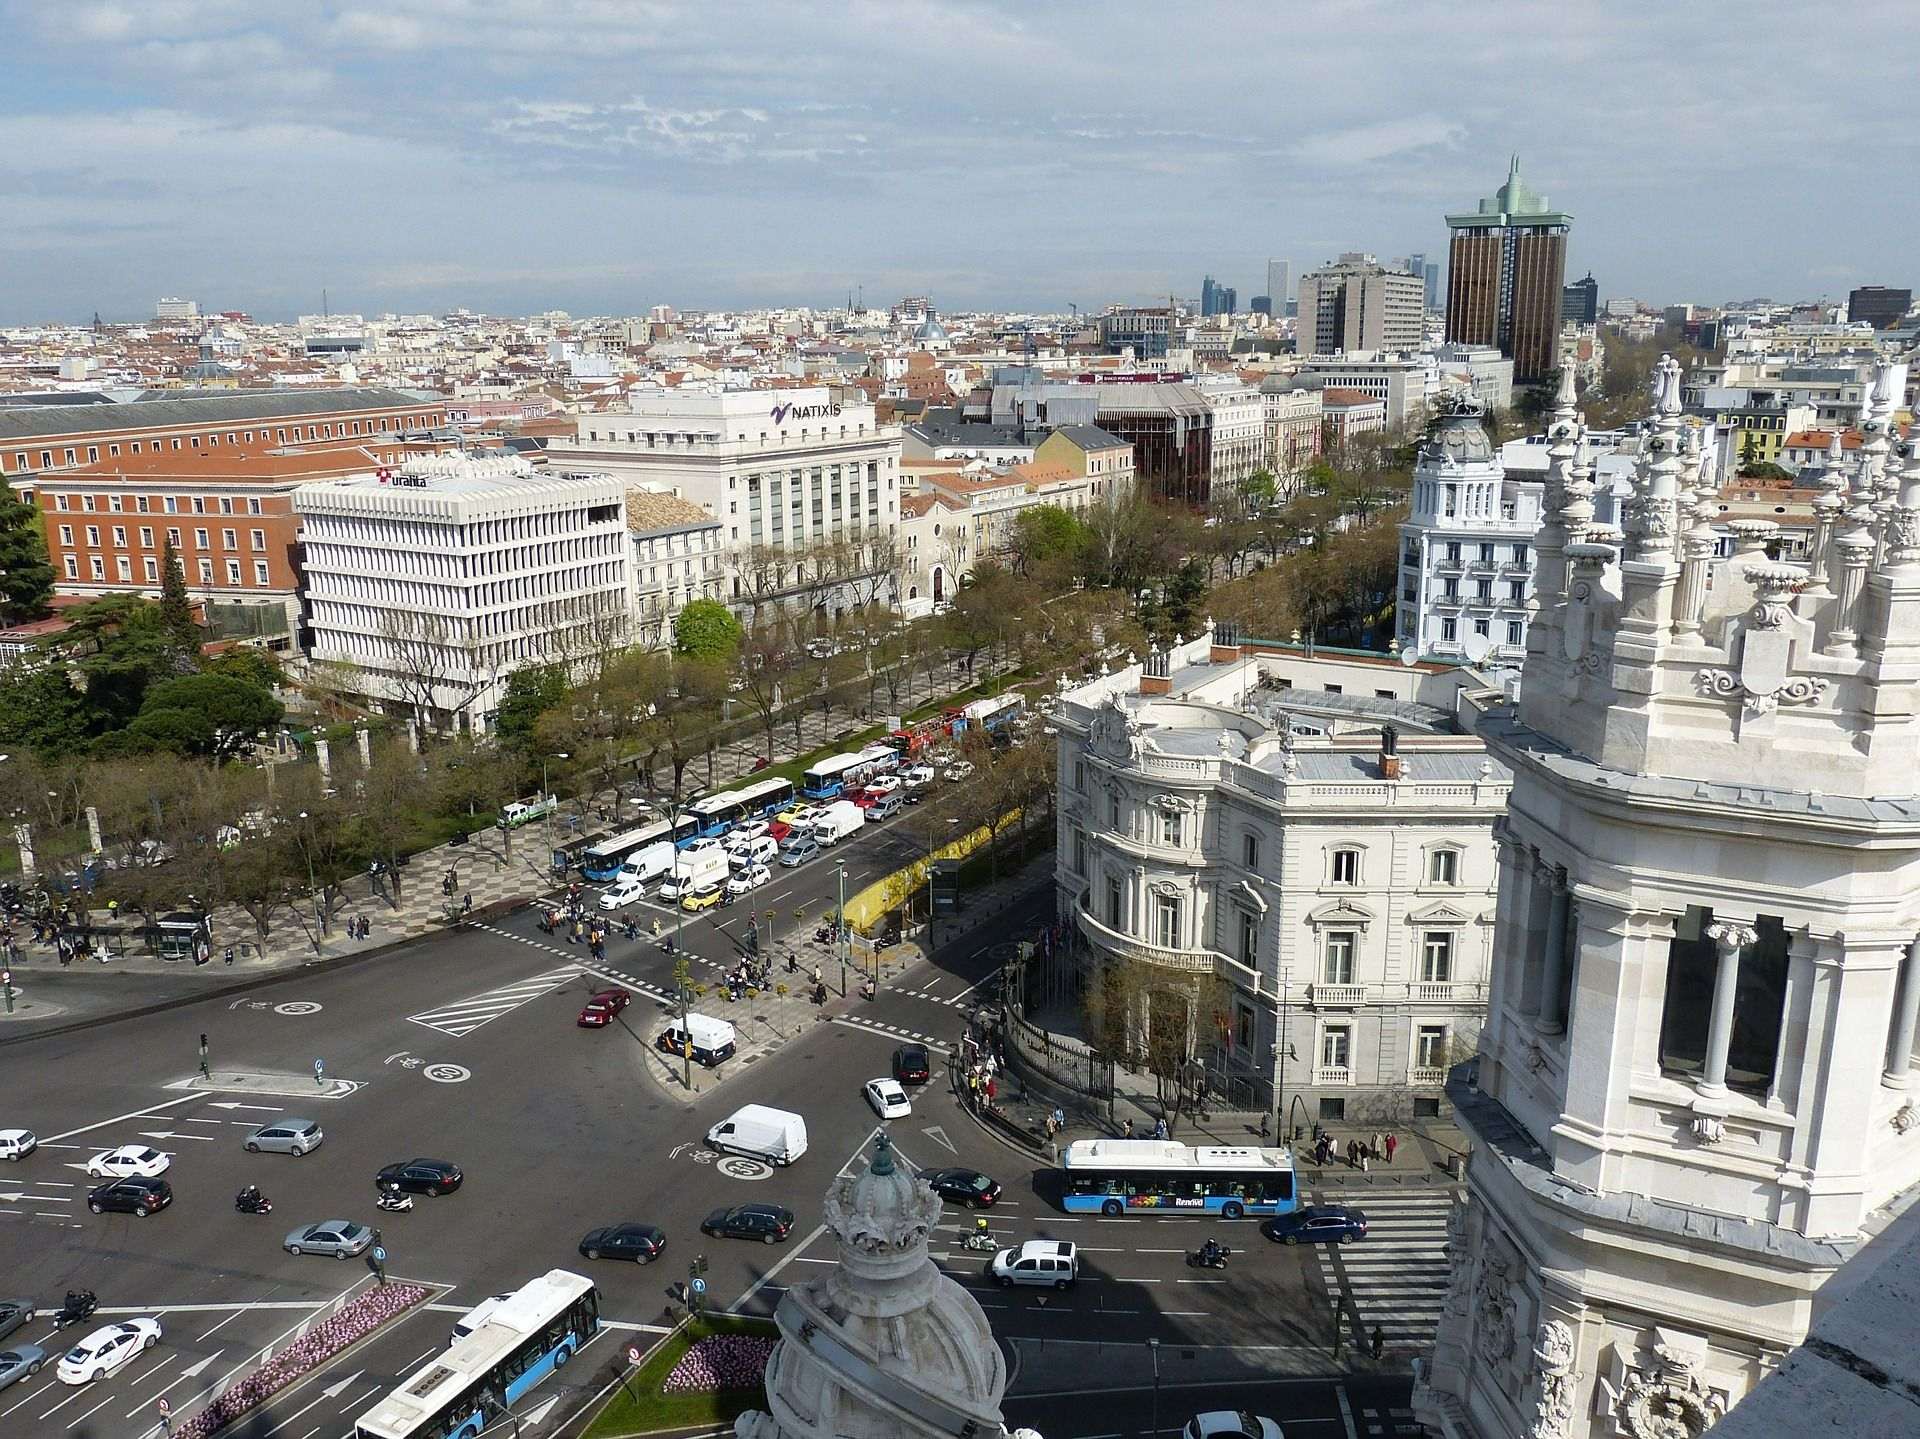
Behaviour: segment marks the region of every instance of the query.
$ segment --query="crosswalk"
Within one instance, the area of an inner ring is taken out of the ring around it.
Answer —
[[[939,1053],[951,1055],[951,1047],[936,1036],[894,1024],[851,1016],[835,1016],[832,1022],[837,1025],[863,1030],[889,1037],[918,1042]]]
[[[1445,1222],[1454,1202],[1451,1190],[1442,1188],[1403,1192],[1376,1190],[1317,1191],[1314,1202],[1352,1205],[1364,1211],[1369,1226],[1365,1239],[1345,1245],[1316,1246],[1329,1291],[1337,1287],[1356,1315],[1360,1331],[1370,1337],[1378,1328],[1389,1348],[1424,1347],[1432,1342],[1441,1314],[1450,1271]]]
[[[523,979],[441,1007],[408,1016],[409,1021],[454,1037],[465,1035],[574,979],[582,972],[583,965],[569,964],[558,969]]]

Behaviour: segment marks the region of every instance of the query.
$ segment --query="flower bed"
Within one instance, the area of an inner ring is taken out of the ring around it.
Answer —
[[[404,1282],[370,1288],[330,1317],[318,1323],[262,1365],[217,1395],[206,1407],[173,1428],[174,1439],[207,1439],[221,1428],[256,1407],[428,1296],[428,1289]]]
[[[669,1373],[662,1385],[662,1393],[714,1392],[722,1390],[758,1388],[764,1381],[764,1373],[777,1340],[771,1337],[719,1334],[701,1338],[693,1343]]]

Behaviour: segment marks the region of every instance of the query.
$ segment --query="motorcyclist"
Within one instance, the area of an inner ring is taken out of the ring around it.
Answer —
[[[1225,1258],[1227,1253],[1225,1246],[1221,1245],[1216,1239],[1209,1237],[1204,1241],[1199,1254],[1200,1262],[1204,1265],[1210,1265]]]
[[[92,1291],[78,1291],[68,1290],[66,1296],[65,1307],[67,1311],[78,1313],[86,1310],[95,1298]]]
[[[988,1237],[990,1233],[989,1220],[984,1216],[977,1216],[975,1221],[974,1234],[978,1237]]]
[[[259,1207],[262,1197],[258,1187],[249,1184],[241,1190],[237,1196],[237,1202],[241,1207],[250,1209]]]

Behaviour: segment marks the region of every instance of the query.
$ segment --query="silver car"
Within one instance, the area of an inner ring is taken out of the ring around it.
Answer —
[[[285,1118],[261,1126],[250,1133],[245,1142],[245,1149],[252,1154],[263,1151],[284,1153],[301,1156],[320,1146],[325,1136],[318,1122],[301,1118]]]
[[[46,1350],[39,1346],[28,1344],[0,1350],[0,1389],[4,1389],[16,1381],[37,1373],[48,1357]]]
[[[285,1249],[292,1255],[311,1254],[331,1255],[339,1260],[362,1254],[372,1243],[372,1230],[365,1225],[343,1220],[329,1220],[301,1227],[290,1233],[284,1242]]]

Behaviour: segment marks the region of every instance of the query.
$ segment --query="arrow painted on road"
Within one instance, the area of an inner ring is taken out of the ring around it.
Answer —
[[[158,1139],[185,1139],[203,1142],[215,1142],[214,1136],[171,1131],[140,1131],[141,1136]]]
[[[542,1422],[548,1416],[559,1401],[559,1396],[551,1396],[545,1399],[521,1416],[522,1422],[531,1425],[536,1425]]]
[[[947,1136],[942,1125],[930,1125],[922,1127],[922,1132],[953,1154],[957,1157],[957,1149]]]
[[[72,1202],[72,1196],[51,1196],[34,1194],[23,1192],[0,1194],[0,1202],[18,1202],[24,1200],[43,1202]]]
[[[251,1110],[276,1113],[281,1112],[281,1107],[273,1106],[258,1106],[235,1102],[216,1102],[207,1107],[225,1110]]]
[[[182,1372],[175,1380],[195,1377],[209,1367],[223,1350],[220,1350],[199,1360]]]
[[[365,1371],[362,1369],[347,1377],[342,1379],[320,1391],[322,1396],[329,1399],[336,1398],[359,1379]]]

